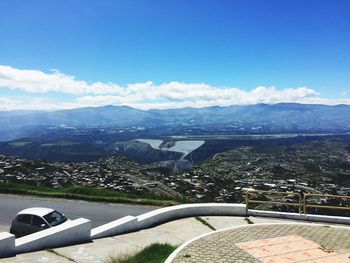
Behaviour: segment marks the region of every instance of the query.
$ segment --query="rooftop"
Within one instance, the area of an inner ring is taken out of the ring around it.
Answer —
[[[35,215],[42,216],[46,215],[53,211],[54,211],[54,209],[41,207],[31,207],[33,208],[28,208],[23,210],[18,213],[19,214],[31,214]]]

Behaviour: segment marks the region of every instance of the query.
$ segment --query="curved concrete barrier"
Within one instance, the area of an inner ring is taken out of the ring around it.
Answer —
[[[328,223],[345,224],[350,224],[350,217],[329,216],[325,215],[321,215],[307,214],[306,217],[308,221],[314,221]]]
[[[111,236],[139,230],[137,217],[132,216],[127,216],[111,222],[95,228],[91,230],[91,238],[93,239]]]
[[[80,218],[73,221],[68,222],[61,225],[38,232],[19,238],[15,240],[15,252],[18,253],[32,252],[33,251],[40,250],[48,248],[53,248],[63,246],[91,241],[91,220]]]
[[[199,216],[246,216],[247,213],[245,204],[235,204],[213,203],[202,203],[198,204],[186,204],[173,206],[162,208],[140,215],[136,217],[128,216],[93,229],[92,228],[91,235],[92,239],[106,237],[140,230],[181,218]]]
[[[137,217],[140,230],[141,229],[147,228],[158,225],[162,223],[178,219],[187,217],[202,216],[247,216],[246,204],[235,204],[213,203],[201,203],[199,204],[189,204],[179,205],[158,209],[141,215]]]
[[[114,221],[96,228],[92,229],[91,236],[93,238],[101,238],[136,231],[151,227],[174,220],[187,217],[202,216],[260,216],[299,220],[333,223],[350,224],[350,218],[330,216],[312,215],[308,214],[306,215],[295,213],[278,212],[255,210],[247,210],[245,204],[210,203],[199,203],[197,204],[186,204],[167,207],[162,208],[140,215],[136,217],[128,216]]]
[[[15,236],[7,232],[4,232],[0,233],[0,258],[5,257],[14,256],[15,254]]]
[[[268,211],[258,210],[248,210],[248,215],[251,216],[258,216],[274,218],[290,219],[297,220],[312,221],[328,223],[345,224],[350,224],[350,217],[330,216],[324,215],[308,214],[304,215],[304,214],[293,213],[283,212]]]

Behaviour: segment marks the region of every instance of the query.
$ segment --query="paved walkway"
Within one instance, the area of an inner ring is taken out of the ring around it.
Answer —
[[[290,263],[294,262],[313,263],[324,263],[328,262],[337,263],[343,263],[350,262],[350,228],[331,226],[321,226],[306,224],[263,224],[259,225],[254,225],[238,227],[209,234],[192,242],[179,251],[172,263],[183,263],[228,262],[239,262]]]

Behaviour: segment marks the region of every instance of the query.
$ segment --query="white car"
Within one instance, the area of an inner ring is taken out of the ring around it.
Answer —
[[[24,209],[17,214],[13,220],[11,225],[10,232],[16,236],[16,238],[27,235],[52,227],[59,225],[70,220],[65,217],[65,215],[51,208],[34,207],[32,208]]]

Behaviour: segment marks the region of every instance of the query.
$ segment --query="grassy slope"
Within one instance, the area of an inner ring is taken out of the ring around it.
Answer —
[[[72,199],[77,199],[91,201],[102,202],[125,203],[129,203],[147,205],[163,206],[174,205],[180,203],[176,200],[163,200],[163,199],[150,196],[151,197],[144,197],[131,194],[118,192],[102,189],[97,188],[81,187],[74,187],[55,189],[50,188],[46,187],[40,187],[23,184],[8,183],[4,183],[0,182],[0,193],[4,193],[23,194],[40,196],[53,197]]]
[[[159,243],[155,243],[148,246],[141,251],[134,255],[130,256],[125,256],[118,258],[111,258],[111,260],[107,262],[109,263],[160,263],[164,262],[167,258],[176,248],[175,246],[166,243],[164,244]]]

